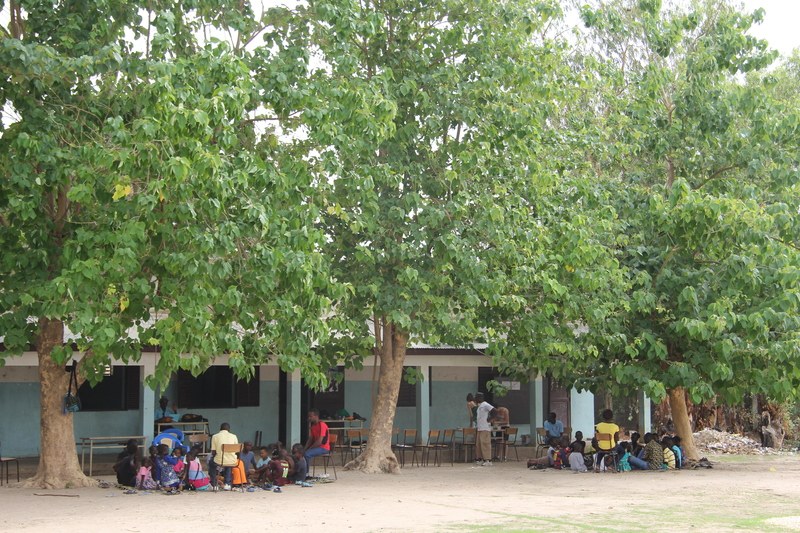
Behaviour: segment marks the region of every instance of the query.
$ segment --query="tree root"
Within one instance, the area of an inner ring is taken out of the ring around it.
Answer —
[[[379,473],[400,474],[400,467],[395,455],[383,456],[377,455],[369,458],[367,451],[344,465],[343,469],[349,471],[359,471],[372,474]]]
[[[97,486],[97,481],[86,476],[81,473],[68,476],[44,475],[38,474],[20,483],[20,488],[27,488],[46,489],[50,490],[57,489],[63,489],[89,487]]]

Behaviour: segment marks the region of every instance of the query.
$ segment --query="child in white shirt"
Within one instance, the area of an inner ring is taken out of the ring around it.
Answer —
[[[573,445],[572,451],[569,456],[569,461],[570,469],[575,472],[587,472],[587,468],[585,464],[583,455],[584,449],[584,443],[580,441],[575,441]]]

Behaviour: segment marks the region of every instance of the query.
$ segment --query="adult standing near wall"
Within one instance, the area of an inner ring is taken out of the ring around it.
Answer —
[[[485,401],[482,393],[476,393],[475,400],[478,405],[477,410],[476,429],[477,427],[476,448],[476,464],[483,466],[491,466],[491,433],[492,427],[489,418],[491,413],[494,408],[492,405]]]
[[[225,422],[220,425],[220,431],[212,436],[211,443],[211,458],[209,461],[209,474],[211,478],[212,487],[216,490],[217,482],[217,474],[220,467],[223,469],[224,483],[223,490],[231,490],[232,466],[236,465],[238,461],[235,453],[229,452],[223,454],[222,447],[225,444],[238,444],[238,439],[236,435],[231,433],[229,423]]]
[[[466,399],[466,407],[468,415],[469,424],[469,428],[475,427],[475,422],[477,405],[472,394],[468,392]]]
[[[505,430],[510,427],[510,413],[507,407],[501,406],[496,406],[494,417],[489,420],[493,426],[493,440],[497,450],[497,459],[501,461],[506,461],[507,446],[506,443],[508,436]]]

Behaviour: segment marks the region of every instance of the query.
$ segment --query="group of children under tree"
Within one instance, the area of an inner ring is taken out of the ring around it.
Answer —
[[[148,456],[141,457],[136,439],[131,439],[118,457],[114,469],[119,485],[142,490],[163,490],[171,494],[184,490],[216,491],[221,485],[228,489],[229,485],[223,485],[222,476],[210,475],[204,469],[200,459],[202,447],[198,446],[188,449],[179,443],[172,448],[164,443],[151,446]],[[251,486],[281,492],[280,487],[293,483],[306,487],[312,486],[307,482],[308,469],[302,444],[294,444],[290,454],[280,442],[259,448],[258,455],[254,453],[252,443],[245,442],[231,473],[232,485],[242,487]]]
[[[636,470],[672,470],[682,468],[684,455],[679,435],[660,435],[653,433],[645,433],[643,439],[638,432],[631,433],[631,440],[616,442],[621,429],[613,423],[613,412],[606,409],[603,413],[603,421],[596,426],[596,436],[587,444],[581,431],[575,432],[575,438],[571,443],[569,434],[556,439],[552,439],[546,457],[528,460],[528,467],[532,469],[552,467],[558,469],[568,469],[578,472],[586,472],[591,468],[598,472],[614,468],[621,472]]]

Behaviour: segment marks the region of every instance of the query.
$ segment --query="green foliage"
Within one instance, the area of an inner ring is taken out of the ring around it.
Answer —
[[[798,180],[796,160],[798,141],[798,106],[790,91],[775,91],[774,87],[791,87],[775,81],[791,75],[791,66],[772,74],[765,71],[775,56],[764,43],[745,33],[764,13],[741,14],[722,2],[707,3],[688,12],[654,10],[657,3],[639,2],[640,10],[623,10],[618,6],[584,10],[584,19],[591,28],[590,39],[605,56],[599,64],[604,78],[594,88],[599,115],[590,133],[604,144],[585,143],[584,157],[591,161],[621,220],[628,239],[619,243],[619,257],[632,283],[626,302],[630,312],[618,315],[615,334],[607,337],[594,362],[572,374],[583,387],[644,388],[653,398],[662,399],[667,388],[686,387],[695,403],[717,396],[729,403],[741,402],[746,392],[762,393],[772,398],[790,398],[800,384],[800,256],[798,252]],[[748,73],[748,83],[736,77]]]
[[[329,337],[332,302],[346,294],[331,278],[319,248],[324,236],[312,226],[319,213],[307,200],[312,177],[302,165],[284,164],[287,155],[278,147],[258,143],[253,121],[245,120],[259,104],[253,97],[258,88],[245,57],[224,42],[200,40],[197,30],[204,24],[218,23],[212,32],[243,25],[249,8],[223,2],[191,3],[198,11],[189,17],[189,4],[89,3],[79,10],[70,3],[25,2],[25,36],[0,38],[0,61],[10,73],[0,81],[0,101],[11,105],[20,119],[6,127],[0,142],[0,237],[0,325],[8,357],[37,343],[37,316],[62,320],[74,337],[78,350],[89,355],[82,370],[95,382],[111,356],[122,361],[136,360],[143,350],[156,345],[160,351],[154,382],[163,382],[177,367],[200,373],[217,354],[230,353],[230,364],[241,378],[251,374],[253,366],[276,358],[284,369],[302,368],[312,379],[320,379],[329,365],[310,352]],[[61,363],[71,357],[68,349],[57,349],[51,355]],[[149,49],[134,53],[146,34]]]
[[[248,2],[64,3],[23,2],[25,34],[15,25],[0,37],[0,98],[20,119],[4,124],[0,144],[0,326],[8,356],[37,342],[37,316],[63,320],[89,358],[84,369],[94,381],[109,355],[126,362],[157,346],[161,354],[154,381],[162,381],[178,367],[199,374],[217,354],[226,353],[238,376],[247,377],[255,365],[276,358],[284,369],[302,369],[311,387],[325,387],[333,365],[357,367],[373,347],[373,328],[385,325],[417,342],[463,346],[485,343],[496,367],[516,378],[542,371],[577,387],[644,388],[654,399],[681,385],[698,401],[717,395],[732,402],[752,390],[778,399],[793,395],[800,382],[798,359],[800,194],[798,174],[798,57],[768,71],[776,54],[747,31],[764,13],[742,14],[721,0],[679,9],[655,0],[600,2],[580,8],[585,31],[576,45],[549,36],[547,29],[561,24],[560,2],[434,0],[426,3],[326,0],[256,13]],[[72,357],[66,346],[50,354],[61,363]]]
[[[558,2],[439,1],[422,4],[336,1],[313,2],[287,20],[282,36],[308,36],[321,66],[310,65],[304,77],[292,70],[296,85],[290,97],[306,133],[295,144],[317,177],[320,226],[329,239],[323,249],[333,266],[335,277],[353,288],[352,298],[338,310],[350,320],[334,349],[364,355],[370,347],[373,319],[409,333],[412,341],[459,346],[487,341],[496,364],[511,373],[528,372],[532,343],[542,344],[538,357],[578,353],[575,324],[590,324],[599,332],[603,317],[614,304],[595,304],[605,292],[624,282],[609,246],[615,221],[613,212],[604,207],[603,191],[582,179],[557,175],[554,145],[558,142],[546,126],[570,95],[563,43],[541,37],[544,27],[559,15]],[[267,43],[278,48],[270,57],[293,57],[294,39],[271,36]]]

